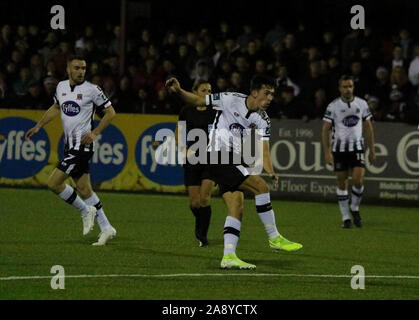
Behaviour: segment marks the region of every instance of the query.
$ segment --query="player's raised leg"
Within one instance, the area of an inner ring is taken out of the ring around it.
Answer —
[[[251,175],[240,185],[239,189],[254,193],[256,204],[256,209],[261,220],[264,226],[269,239],[269,244],[271,248],[279,250],[279,249],[287,251],[295,251],[301,249],[303,244],[289,241],[278,232],[275,221],[275,215],[271,204],[270,197],[269,188],[265,181],[259,176],[255,175]]]
[[[76,191],[70,186],[64,183],[68,176],[65,172],[57,168],[55,168],[48,180],[48,188],[55,193],[62,199],[74,207],[81,212],[82,219],[83,223],[83,236],[90,232],[93,227],[94,223],[94,218],[96,214],[96,207],[87,205],[78,195]]]
[[[242,215],[243,211],[243,193],[237,191],[235,192],[227,192],[223,193],[223,198],[226,204],[228,211],[224,227],[224,254],[221,263],[221,268],[226,269],[256,269],[255,265],[247,263],[239,259],[236,254],[236,250],[240,235]]]
[[[357,227],[362,227],[361,217],[359,212],[360,202],[361,204],[362,196],[364,191],[363,178],[364,180],[365,169],[361,167],[354,167],[352,171],[352,178],[351,199],[350,210],[353,217],[354,223]]]
[[[338,203],[342,217],[343,224],[342,228],[350,228],[351,226],[351,219],[349,213],[349,197],[347,188],[348,184],[348,171],[346,170],[344,171],[336,171],[337,184],[337,188],[336,191],[337,195]]]
[[[87,205],[94,206],[97,211],[96,220],[99,226],[101,231],[98,238],[97,242],[93,243],[93,245],[98,246],[104,245],[110,240],[116,236],[116,231],[114,227],[110,224],[108,219],[104,212],[102,204],[99,198],[92,188],[90,180],[90,173],[84,173],[81,177],[77,178],[73,178],[76,184],[77,189]]]

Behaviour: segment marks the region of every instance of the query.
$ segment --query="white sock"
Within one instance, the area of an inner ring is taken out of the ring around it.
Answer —
[[[241,226],[241,221],[231,216],[227,216],[226,219],[224,227],[224,255],[229,254],[235,253],[240,234]]]
[[[349,212],[349,200],[348,191],[346,190],[341,190],[337,188],[337,194],[338,202],[342,216],[342,221],[350,219]]]
[[[70,186],[66,184],[65,188],[59,195],[60,199],[61,198],[81,212],[81,213],[84,217],[88,212],[88,208],[85,202],[79,197],[74,189]]]
[[[88,205],[95,206],[97,210],[96,220],[102,232],[110,228],[111,226],[105,214],[100,200],[96,194],[97,193],[93,193],[93,195],[87,199],[85,199],[85,203]]]
[[[364,189],[364,186],[362,186],[359,189],[353,186],[352,187],[351,202],[351,206],[350,206],[352,211],[359,211],[359,207],[361,202]]]
[[[259,216],[263,224],[264,224],[265,230],[269,238],[270,239],[274,238],[280,235],[277,229],[275,222],[275,216],[271,204],[270,200],[270,196],[269,192],[264,194],[256,195],[255,198],[256,204],[256,208]]]

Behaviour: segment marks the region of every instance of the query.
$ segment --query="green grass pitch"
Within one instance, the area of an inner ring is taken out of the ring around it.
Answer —
[[[193,234],[194,220],[188,208],[188,198],[183,196],[113,193],[99,192],[105,211],[118,233],[116,238],[103,247],[91,246],[99,232],[98,225],[88,236],[82,237],[82,223],[77,211],[47,190],[0,188],[0,299],[205,299],[261,299],[266,300],[289,299],[419,299],[419,211],[414,208],[383,207],[362,205],[363,229],[342,230],[337,204],[323,203],[272,201],[279,231],[290,240],[301,242],[305,246],[298,252],[274,252],[269,247],[264,229],[256,213],[253,200],[246,200],[241,236],[237,251],[239,258],[258,265],[255,271],[220,270],[219,266],[223,251],[223,228],[226,212],[222,199],[217,197],[212,200],[213,215],[209,233],[210,248],[199,248]],[[104,275],[104,277],[68,277],[65,281],[65,290],[52,290],[50,284],[51,278],[5,280],[13,276],[53,276],[50,271],[53,265],[63,265],[66,276],[87,275]],[[365,270],[365,290],[351,289],[351,268],[355,265],[362,265]],[[105,275],[138,275],[129,277],[105,277]],[[411,276],[411,278],[399,278],[395,276]],[[184,276],[173,276],[176,274],[192,274]],[[391,276],[386,278],[368,276]]]

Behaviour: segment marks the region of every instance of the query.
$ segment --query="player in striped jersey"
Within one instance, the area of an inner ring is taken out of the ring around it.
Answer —
[[[93,229],[95,218],[101,230],[98,241],[92,245],[103,245],[116,235],[116,231],[109,222],[103,210],[101,202],[91,186],[89,170],[89,161],[93,154],[95,139],[109,124],[115,116],[115,112],[110,102],[100,88],[85,80],[86,62],[83,58],[75,56],[68,60],[67,67],[68,80],[62,81],[58,84],[54,98],[54,103],[45,113],[36,126],[28,130],[25,136],[27,140],[44,126],[61,114],[62,125],[64,130],[65,144],[64,158],[59,163],[49,178],[48,187],[61,198],[81,212],[83,224],[83,236]],[[97,127],[93,129],[93,120],[96,107],[105,114]],[[64,182],[69,177],[73,178],[81,198],[72,187]]]
[[[270,135],[270,121],[264,110],[268,107],[273,98],[275,83],[273,79],[262,76],[257,76],[252,79],[250,96],[238,93],[222,92],[201,97],[182,89],[176,78],[167,79],[166,85],[170,91],[177,94],[185,102],[192,105],[206,105],[217,111],[210,137],[208,148],[211,154],[216,154],[223,149],[230,151],[228,161],[213,163],[211,158],[210,166],[210,179],[219,184],[221,193],[226,203],[229,212],[224,227],[224,255],[221,262],[221,268],[256,269],[255,265],[244,262],[238,258],[235,251],[238,243],[241,226],[243,199],[233,203],[232,194],[238,190],[247,191],[255,196],[256,210],[265,228],[268,238],[269,247],[279,250],[294,251],[303,248],[301,244],[292,242],[286,239],[278,232],[275,221],[275,215],[270,200],[269,188],[265,181],[258,175],[252,175],[243,164],[234,162],[241,156],[236,157],[240,144],[243,140],[245,134],[250,134],[244,129],[255,129],[263,143],[263,167],[277,186],[278,178],[273,169],[270,153],[269,139]],[[239,141],[231,139],[231,134],[241,137]]]
[[[374,134],[373,127],[371,122],[372,116],[366,101],[353,95],[354,85],[352,78],[345,75],[340,78],[339,85],[340,97],[331,102],[327,108],[323,118],[322,141],[326,163],[330,164],[334,164],[334,169],[337,179],[337,195],[344,228],[350,228],[352,223],[349,212],[350,210],[355,224],[358,228],[362,226],[359,208],[364,190],[363,181],[365,170],[363,127],[365,127],[369,151],[369,160],[372,164],[375,160],[374,139]],[[348,178],[350,174],[352,175],[351,202],[349,208],[348,183]],[[330,136],[329,132],[332,128],[332,142],[330,147]]]

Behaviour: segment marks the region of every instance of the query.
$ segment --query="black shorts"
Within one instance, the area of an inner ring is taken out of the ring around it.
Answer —
[[[249,173],[245,167],[241,165],[225,164],[215,164],[209,166],[210,178],[212,180],[219,185],[219,190],[221,195],[227,192],[233,192],[239,190],[238,187],[249,177]]]
[[[333,153],[334,163],[334,171],[345,171],[351,168],[358,167],[365,168],[365,163],[364,152],[362,151],[355,151],[351,152],[335,152]]]
[[[63,160],[61,160],[57,166],[57,168],[73,178],[79,179],[84,173],[89,173],[89,162],[93,154],[93,151],[84,151],[65,148],[64,152],[64,156]]]
[[[210,179],[209,169],[209,165],[199,164],[193,165],[189,164],[185,164],[184,167],[184,182],[185,186],[201,186],[202,180],[206,179]]]

